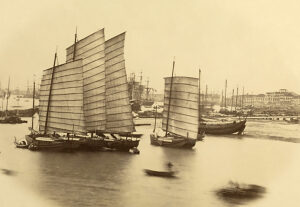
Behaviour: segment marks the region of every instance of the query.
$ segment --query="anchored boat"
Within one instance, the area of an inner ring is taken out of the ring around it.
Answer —
[[[40,107],[39,132],[26,136],[27,141],[42,148],[51,148],[51,146],[57,146],[53,148],[71,149],[80,148],[91,150],[100,149],[104,147],[120,150],[124,150],[128,151],[130,148],[137,147],[139,143],[139,139],[131,137],[131,133],[135,131],[130,103],[129,100],[127,79],[125,67],[124,52],[125,32],[106,41],[104,37],[104,28],[78,41],[75,33],[75,43],[71,46],[67,48],[67,63],[56,66],[56,54],[53,67],[44,71],[40,92]]]
[[[199,132],[203,131],[207,134],[219,135],[234,134],[232,133],[242,134],[246,126],[246,118],[245,120],[229,122],[224,122],[226,123],[220,122],[200,122],[199,125]]]
[[[162,124],[162,130],[166,133],[164,134],[155,133],[156,127],[155,123],[154,129],[154,133],[150,135],[151,144],[154,145],[169,147],[190,148],[195,146],[198,135],[198,115],[199,117],[198,108],[198,79],[190,77],[173,77],[175,62],[173,62],[172,76],[165,78],[165,94],[163,115]]]

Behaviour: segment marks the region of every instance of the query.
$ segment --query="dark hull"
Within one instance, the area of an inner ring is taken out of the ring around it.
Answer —
[[[11,116],[7,116],[9,117],[5,117],[5,118],[0,120],[0,124],[16,124],[27,123],[27,121],[25,120],[21,120],[21,118],[19,117]]]
[[[151,176],[164,177],[175,177],[175,172],[173,171],[157,171],[146,169],[144,171],[147,175]]]
[[[107,150],[108,149],[120,151],[128,151],[133,148],[136,147],[138,147],[140,139],[114,139],[116,140],[97,138],[87,138],[80,141],[80,148],[83,150],[103,150],[103,149]]]
[[[46,137],[43,138],[48,138],[44,140],[40,139],[38,140],[36,139],[31,137],[31,135],[26,135],[25,137],[28,144],[29,144],[28,149],[32,150],[33,151],[49,151],[47,150],[54,151],[70,151],[78,149],[80,146],[80,145],[79,141],[75,140],[68,140],[58,139]]]
[[[218,124],[210,124],[208,123],[204,124],[200,124],[199,131],[200,132],[206,131],[205,132],[206,134],[219,135],[223,135],[236,133],[241,134],[244,130],[246,126],[246,120],[242,120],[244,121],[230,123]]]
[[[162,137],[157,137],[153,134],[150,134],[150,136],[151,144],[153,145],[166,147],[177,148],[191,148],[195,146],[196,142],[196,140],[194,139],[189,139],[181,137],[168,137],[165,139]]]

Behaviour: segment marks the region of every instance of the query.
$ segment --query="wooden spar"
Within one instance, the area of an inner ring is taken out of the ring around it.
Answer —
[[[8,82],[7,96],[6,110],[6,117],[8,114],[8,101],[10,94],[9,90],[10,82],[10,76]]]
[[[244,97],[244,86],[243,89],[242,96],[241,105],[241,109],[243,109]]]
[[[76,47],[77,43],[76,45],[77,41],[77,26],[76,28],[75,39],[74,44],[73,57],[73,61],[75,61],[76,53]]]
[[[233,88],[232,94],[231,107],[231,112],[233,110],[234,98],[234,90]]]
[[[167,136],[168,130],[168,124],[169,120],[170,108],[171,100],[172,96],[171,98],[172,93],[173,77],[175,64],[175,60],[173,60],[173,66],[172,71],[171,82],[170,89],[169,100],[168,111],[167,116],[166,131],[165,137]]]
[[[237,86],[237,90],[236,99],[235,110],[237,110],[238,96],[238,88]]]
[[[146,96],[146,100],[148,101],[149,95],[149,90],[150,92],[149,85],[149,77],[147,80]]]
[[[153,133],[154,133],[156,129],[156,125],[157,115],[157,106],[155,106],[155,119]]]
[[[35,105],[35,81],[33,84],[33,108],[32,121],[32,131],[34,126],[33,120],[34,122],[34,115],[35,109],[34,111]]]
[[[225,111],[226,109],[226,100],[227,86],[227,78],[225,81],[225,88],[224,101]]]
[[[55,53],[54,62],[52,72],[50,86],[48,100],[46,115],[45,125],[44,134],[48,133],[47,132],[48,117],[50,106],[51,98],[52,88],[54,76],[55,68],[56,61],[57,55],[57,53]]]
[[[199,112],[198,119],[200,122],[201,118],[201,79],[200,81],[201,75],[201,69],[199,69],[199,81],[198,79],[199,83],[199,95],[198,99],[199,105]]]

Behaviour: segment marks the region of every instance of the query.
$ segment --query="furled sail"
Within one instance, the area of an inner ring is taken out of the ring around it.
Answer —
[[[122,132],[131,132],[135,131],[134,126],[132,112],[131,107],[129,101],[129,96],[127,78],[125,66],[124,53],[124,49],[125,33],[123,33],[110,39],[105,42],[105,68],[106,90],[106,131],[115,133]]]
[[[173,77],[173,81],[171,95],[170,108],[169,105],[170,95],[171,81],[172,77],[166,77],[165,80],[164,103],[163,116],[162,126],[163,130],[167,130],[168,132],[193,139],[197,139],[198,129],[198,95],[199,97],[198,88],[198,79],[189,77]],[[169,118],[168,115],[168,110],[170,110],[169,113]],[[167,121],[168,123],[168,129],[167,128]]]
[[[40,87],[39,114],[39,119],[40,131],[44,132],[45,128],[48,104],[49,104],[49,107],[46,132],[62,132],[71,133],[75,132],[83,133],[86,131],[85,126],[83,110],[83,90],[82,67],[82,60],[78,60],[76,61],[67,63],[55,67],[54,72],[52,68],[43,71],[43,75]],[[51,96],[49,97],[50,92],[50,88],[52,73],[53,73],[53,78],[51,93]]]
[[[88,131],[105,130],[105,89],[105,44],[104,29],[102,29],[80,40],[68,48],[67,49],[67,62],[71,61],[74,59],[78,59],[82,58],[83,70],[83,80],[84,102],[84,114],[86,122],[86,127]]]

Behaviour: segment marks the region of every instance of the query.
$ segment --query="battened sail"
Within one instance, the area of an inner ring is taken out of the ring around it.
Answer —
[[[83,70],[83,80],[84,102],[84,114],[86,122],[86,127],[88,131],[105,130],[105,119],[106,121],[105,112],[105,51],[105,44],[104,29],[102,29],[80,40],[68,48],[67,49],[67,62],[78,59],[82,58]]]
[[[46,132],[50,132],[85,133],[85,127],[83,109],[83,90],[82,67],[82,60],[78,60],[73,62],[72,62],[61,65],[55,67],[54,72],[53,72],[53,68],[49,69],[43,71],[43,75],[40,88],[39,113],[39,119],[40,131],[44,132],[45,128],[48,104],[49,104],[49,107],[47,123],[47,127]],[[52,85],[51,92],[51,96],[49,96],[50,92],[50,88],[52,73],[53,73],[53,80]]]
[[[198,79],[189,77],[173,77],[173,80],[171,96],[170,107],[169,106],[170,93],[171,81],[172,77],[166,77],[165,80],[164,103],[163,115],[162,126],[163,130],[166,130],[171,133],[186,137],[187,136],[192,139],[197,139],[198,129],[198,95]],[[168,114],[168,109],[169,110],[169,117]],[[168,124],[168,130],[167,127],[167,122]]]
[[[117,133],[120,132],[131,132],[135,131],[134,126],[132,112],[131,107],[129,101],[129,96],[127,78],[125,66],[124,53],[124,49],[125,33],[123,33],[110,39],[105,42],[105,68],[106,90],[106,130],[104,131]]]

